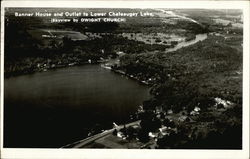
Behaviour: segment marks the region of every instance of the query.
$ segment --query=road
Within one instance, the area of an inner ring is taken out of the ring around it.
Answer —
[[[90,143],[95,141],[96,140],[112,133],[114,133],[112,132],[116,129],[118,131],[124,127],[124,125],[123,125],[120,125],[116,127],[108,130],[106,130],[103,132],[89,137],[79,141],[75,142],[71,144],[66,145],[60,148],[81,148]],[[137,125],[140,123],[140,120],[126,124],[125,125],[126,127]]]

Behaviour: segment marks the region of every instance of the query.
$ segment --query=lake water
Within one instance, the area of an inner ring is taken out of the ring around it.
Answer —
[[[4,80],[4,147],[59,147],[86,137],[91,127],[102,129],[112,126],[112,122],[120,123],[127,122],[130,114],[134,113],[142,102],[150,97],[148,87],[141,85],[137,82],[100,67],[99,65],[87,65],[83,66],[79,66],[59,69],[27,75],[9,78]]]

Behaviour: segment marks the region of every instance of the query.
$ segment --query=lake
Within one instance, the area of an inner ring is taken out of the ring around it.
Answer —
[[[113,122],[119,124],[128,122],[130,115],[136,112],[138,107],[142,102],[150,97],[148,87],[140,84],[136,81],[132,80],[100,67],[100,65],[85,65],[58,69],[26,75],[8,78],[4,82],[4,147],[47,147],[49,148],[60,147],[86,137],[91,128],[99,129],[103,129],[111,127]]]

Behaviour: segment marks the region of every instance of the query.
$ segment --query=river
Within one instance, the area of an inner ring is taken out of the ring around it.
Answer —
[[[112,126],[112,122],[119,124],[128,122],[130,114],[134,113],[142,102],[150,97],[149,92],[149,88],[135,81],[114,73],[112,71],[102,68],[98,65],[86,65],[50,70],[46,72],[42,72],[5,79],[4,84],[4,143],[4,147],[59,147],[86,137],[90,129],[94,127],[100,129],[104,129]]]
[[[170,52],[175,51],[181,48],[186,47],[190,45],[192,45],[200,41],[202,41],[206,39],[207,38],[207,34],[197,34],[195,38],[195,39],[188,41],[184,41],[177,44],[174,48],[166,49],[166,52]]]

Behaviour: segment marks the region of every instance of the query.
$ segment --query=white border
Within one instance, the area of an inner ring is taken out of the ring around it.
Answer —
[[[5,1],[1,3],[1,77],[1,110],[0,114],[1,120],[1,140],[0,147],[1,145],[0,158],[17,158],[24,159],[47,158],[84,158],[82,159],[91,158],[100,158],[104,159],[119,158],[123,159],[134,158],[153,159],[164,158],[178,159],[182,158],[205,159],[211,158],[216,159],[236,159],[245,159],[249,158],[249,59],[249,1],[36,1]],[[243,140],[243,150],[127,150],[111,149],[113,150],[101,149],[25,149],[3,148],[3,82],[4,50],[4,42],[3,44],[4,36],[4,7],[34,7],[75,8],[186,8],[223,9],[243,9],[244,22],[243,59]]]

